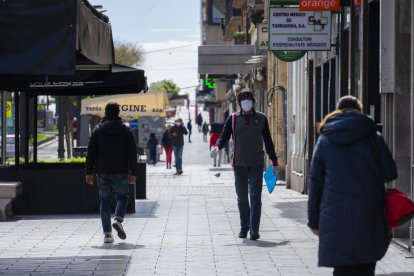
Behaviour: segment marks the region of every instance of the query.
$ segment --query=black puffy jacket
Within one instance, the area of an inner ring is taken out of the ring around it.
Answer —
[[[379,260],[384,256],[389,245],[390,237],[384,216],[384,180],[389,181],[397,177],[396,166],[389,150],[380,134],[376,132],[376,126],[372,119],[359,112],[346,111],[329,119],[324,126],[315,148],[311,164],[308,209],[308,227],[319,230],[319,266],[333,267],[373,262]],[[381,157],[386,172],[380,171],[378,160]],[[378,147],[374,148],[372,143],[377,140]]]
[[[112,118],[104,118],[102,122],[95,128],[90,138],[88,148],[86,162],[86,174],[101,173],[121,174],[122,173],[134,175],[136,176],[137,170],[137,154],[135,141],[132,132],[124,125],[119,117],[114,117]]]

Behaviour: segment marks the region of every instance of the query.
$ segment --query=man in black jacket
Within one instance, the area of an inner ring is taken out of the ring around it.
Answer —
[[[94,173],[96,173],[98,182],[100,202],[100,211],[105,243],[113,243],[111,223],[111,198],[112,190],[115,194],[117,203],[115,213],[115,217],[112,226],[118,233],[119,238],[126,239],[126,234],[121,224],[124,218],[127,206],[129,194],[129,188],[128,184],[134,184],[136,181],[136,175],[137,171],[136,167],[137,159],[136,146],[133,135],[129,129],[123,124],[119,115],[120,110],[118,103],[108,103],[105,109],[105,116],[100,124],[94,129],[89,142],[86,161],[86,181],[89,185],[93,185],[94,179]]]
[[[178,118],[175,123],[175,124],[171,129],[171,135],[173,147],[176,166],[176,171],[175,175],[180,175],[183,173],[182,166],[182,160],[184,141],[184,135],[187,135],[188,133],[187,129],[183,126],[183,120],[180,118]]]

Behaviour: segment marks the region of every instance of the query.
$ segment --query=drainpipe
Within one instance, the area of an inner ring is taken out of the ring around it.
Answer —
[[[6,147],[7,127],[7,121],[6,116],[7,108],[6,93],[7,92],[3,91],[1,96],[2,98],[2,112],[1,116],[2,130],[1,137],[2,135],[1,146],[1,164],[4,165],[6,164]]]
[[[286,179],[286,166],[288,162],[287,161],[287,143],[286,139],[287,133],[287,91],[285,87],[276,84],[268,90],[267,97],[268,106],[272,106],[271,105],[273,101],[274,93],[277,90],[281,91],[282,95],[283,103],[283,115],[285,140],[284,143],[285,143],[284,148],[285,171],[284,173],[285,175],[284,177],[286,182],[286,188],[290,189],[290,183],[287,183]]]
[[[410,193],[411,199],[414,199],[414,158],[413,154],[414,144],[414,131],[413,127],[414,123],[414,113],[413,109],[414,97],[413,92],[414,94],[414,50],[412,46],[411,48],[411,103],[411,114],[410,118],[411,122],[411,182]],[[411,251],[412,253],[414,235],[413,230],[414,232],[414,221],[412,218],[409,234],[409,251]],[[411,45],[414,45],[414,18],[411,16]],[[414,15],[414,0],[411,0],[411,15]]]

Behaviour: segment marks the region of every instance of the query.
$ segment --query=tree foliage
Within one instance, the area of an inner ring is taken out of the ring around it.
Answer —
[[[162,80],[160,81],[159,81],[152,83],[149,89],[150,90],[156,91],[159,90],[163,90],[167,92],[168,93],[174,94],[178,94],[180,92],[180,88],[171,80]]]
[[[115,42],[115,62],[122,65],[135,67],[141,65],[144,61],[144,52],[141,46],[126,42]]]

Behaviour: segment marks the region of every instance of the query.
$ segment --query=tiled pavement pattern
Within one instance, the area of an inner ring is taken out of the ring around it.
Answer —
[[[272,195],[268,194],[265,186],[263,192],[263,207],[261,227],[261,239],[257,241],[237,238],[239,227],[238,213],[231,170],[227,165],[220,170],[213,170],[206,145],[198,133],[194,133],[193,143],[185,145],[184,164],[184,175],[177,177],[173,176],[173,171],[164,169],[164,163],[148,167],[147,194],[148,199],[137,201],[137,213],[128,215],[124,225],[128,236],[125,242],[116,238],[113,245],[104,245],[99,216],[95,214],[90,215],[54,216],[27,216],[0,223],[0,275],[227,275],[332,275],[332,269],[317,268],[317,238],[311,234],[306,225],[306,203],[307,197],[291,190],[286,190],[284,186],[277,186]],[[413,255],[393,243],[385,258],[377,265],[377,275],[414,275],[414,262]]]

